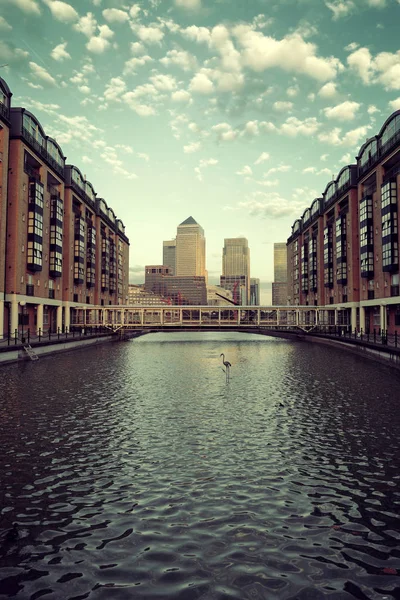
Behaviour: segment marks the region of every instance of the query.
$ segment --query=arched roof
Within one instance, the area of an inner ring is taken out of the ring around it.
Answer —
[[[0,87],[3,91],[9,98],[13,95],[12,94],[8,85],[5,80],[0,77]]]
[[[323,193],[324,195],[325,196],[328,190],[331,186],[335,186],[336,188],[336,180],[331,180],[327,185]]]
[[[58,143],[55,139],[49,136],[47,136],[47,140],[51,142],[56,146],[64,160],[66,160],[66,156],[64,154],[62,149]]]
[[[40,129],[42,134],[43,138],[47,138],[45,131],[43,127],[37,117],[32,113],[26,109],[25,108],[21,108],[23,109],[19,109],[22,111],[23,115],[26,115],[32,118],[36,123]]]
[[[374,141],[377,143],[378,143],[379,139],[377,135],[376,135],[366,140],[366,141],[361,147],[357,156],[356,157],[357,161],[359,160],[362,155],[364,151],[369,145],[371,143]]]
[[[388,117],[382,126],[379,132],[378,137],[380,138],[382,135],[387,126],[389,125],[392,120],[398,116],[400,116],[400,110],[397,110]]]

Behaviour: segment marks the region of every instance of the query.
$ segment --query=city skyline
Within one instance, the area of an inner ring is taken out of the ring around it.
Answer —
[[[363,141],[400,105],[399,58],[396,25],[400,11],[398,0],[356,0],[346,3],[337,1],[317,3],[311,0],[255,1],[249,3],[203,0],[147,1],[135,3],[112,0],[56,2],[49,0],[1,0],[0,55],[1,73],[13,91],[13,106],[24,105],[39,118],[47,133],[56,139],[63,150],[123,220],[131,241],[130,282],[144,281],[144,265],[159,263],[159,250],[153,239],[167,240],[184,214],[195,214],[207,233],[209,279],[216,282],[220,269],[221,237],[246,237],[252,250],[253,272],[264,282],[273,280],[273,243],[288,239],[292,225],[346,163],[352,163]],[[368,30],[368,43],[363,32]]]

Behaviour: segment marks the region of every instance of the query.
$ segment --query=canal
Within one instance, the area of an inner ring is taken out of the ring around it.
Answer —
[[[252,335],[228,333],[151,334],[127,343],[108,344],[0,369],[0,598],[63,600],[169,599],[174,600],[250,600],[393,599],[400,594],[400,372],[335,348]],[[231,381],[227,384],[220,354],[232,363]]]

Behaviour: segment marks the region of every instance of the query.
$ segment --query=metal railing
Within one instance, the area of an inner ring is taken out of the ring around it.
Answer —
[[[326,337],[335,338],[352,341],[364,345],[370,345],[391,347],[396,349],[400,349],[400,334],[396,332],[392,333],[388,333],[388,330],[377,328],[365,331],[356,329],[352,330],[348,325],[338,325],[336,326],[316,327],[311,334],[317,334]]]
[[[0,338],[0,352],[5,350],[11,346],[20,347],[29,344],[34,346],[66,341],[77,340],[82,340],[90,338],[108,336],[113,334],[107,327],[98,326],[89,328],[85,327],[72,325],[70,328],[59,328],[55,331],[50,329],[41,331],[40,327],[37,333],[32,331],[28,328],[25,332],[17,329],[13,332],[9,332],[7,336]]]

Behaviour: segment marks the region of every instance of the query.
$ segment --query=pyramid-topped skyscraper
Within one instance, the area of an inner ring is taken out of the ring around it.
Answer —
[[[206,276],[205,261],[205,240],[203,228],[198,224],[192,216],[190,216],[178,226],[176,240],[176,276]]]

